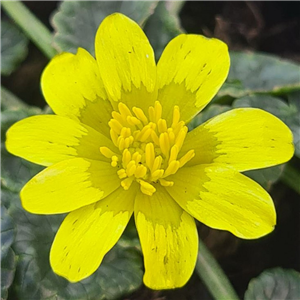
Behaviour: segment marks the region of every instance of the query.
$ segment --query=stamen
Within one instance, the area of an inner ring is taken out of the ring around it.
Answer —
[[[178,154],[181,149],[188,131],[187,127],[183,121],[180,121],[180,112],[178,106],[174,106],[173,113],[172,124],[168,124],[166,120],[162,118],[162,106],[157,100],[148,110],[148,116],[146,116],[142,109],[135,107],[132,108],[132,112],[124,103],[120,102],[118,106],[119,111],[112,112],[112,118],[109,122],[111,139],[115,146],[119,149],[120,153],[116,153],[107,147],[100,147],[100,153],[107,158],[111,159],[111,167],[119,167],[116,171],[121,181],[121,185],[125,190],[129,189],[134,180],[139,183],[141,192],[149,196],[153,195],[156,190],[155,185],[159,184],[166,187],[172,186],[174,182],[166,179],[167,177],[175,173],[195,156],[195,151],[192,149],[178,158]]]

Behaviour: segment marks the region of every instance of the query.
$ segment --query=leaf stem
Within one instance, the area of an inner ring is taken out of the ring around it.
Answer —
[[[210,292],[214,299],[219,300],[240,300],[236,293],[232,286],[227,277],[215,259],[200,238],[199,240],[199,252],[196,267],[196,271]]]
[[[1,4],[6,13],[13,19],[24,32],[46,56],[50,59],[56,54],[56,50],[51,46],[52,40],[52,34],[41,21],[37,19],[35,15],[30,12],[22,2],[18,1],[1,1]]]

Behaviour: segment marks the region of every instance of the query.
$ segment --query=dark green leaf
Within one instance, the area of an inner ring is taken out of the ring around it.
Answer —
[[[213,105],[215,104],[208,106],[205,110],[200,113],[195,117],[192,119],[188,125],[189,131],[190,131],[197,127],[201,124],[214,117],[231,109],[231,107],[226,105]]]
[[[12,24],[6,21],[1,20],[1,74],[6,75],[10,75],[17,67],[23,60],[26,56],[28,51],[27,46],[28,42],[27,38],[23,35],[19,29]]]
[[[287,270],[279,268],[274,269],[266,270],[261,275],[256,278],[251,280],[249,284],[248,288],[245,294],[245,300],[294,300],[299,299],[300,295],[300,273],[294,270]]]
[[[52,22],[56,32],[54,38],[54,46],[59,51],[65,51],[75,53],[80,46],[94,55],[94,43],[95,35],[99,25],[106,16],[116,12],[120,12],[134,20],[139,24],[142,25],[147,18],[152,14],[158,2],[158,1],[87,1],[63,1],[58,10],[54,15]]]
[[[299,98],[295,96],[287,103],[278,98],[273,97],[268,95],[252,95],[241,98],[237,100],[233,103],[233,107],[250,107],[259,108],[267,111],[281,119],[285,124],[289,126],[293,133],[295,149],[295,155],[300,156],[300,96]],[[298,93],[294,95],[299,95]]]
[[[155,52],[156,60],[158,60],[162,52],[169,41],[176,36],[183,32],[183,30],[180,25],[180,21],[178,15],[185,1],[161,1],[157,6],[153,15],[150,16],[145,25],[144,30]]]
[[[8,213],[2,202],[1,207],[1,299],[7,299],[8,295],[8,290],[12,283],[15,275],[16,259],[14,252],[11,248],[11,246],[15,238],[15,229],[14,225],[13,220],[8,214]]]
[[[300,89],[300,76],[299,74],[300,70],[299,65],[279,58],[277,57],[264,54],[232,52],[230,53],[231,65],[227,83],[222,87],[217,96],[218,97],[229,95],[235,98],[254,93],[275,93],[273,94],[286,93]]]

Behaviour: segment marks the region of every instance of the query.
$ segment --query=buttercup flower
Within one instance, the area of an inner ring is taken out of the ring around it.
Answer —
[[[273,230],[276,222],[276,214],[272,200],[267,192],[240,172],[272,166],[285,162],[293,155],[292,134],[286,125],[274,116],[262,110],[245,108],[235,109],[213,118],[189,133],[186,124],[206,106],[226,79],[230,65],[227,47],[223,42],[198,35],[179,35],[168,44],[156,67],[153,51],[144,33],[137,24],[122,14],[117,13],[107,17],[100,26],[96,35],[95,46],[96,60],[84,49],[79,48],[77,54],[64,53],[54,57],[44,71],[41,81],[43,94],[56,115],[33,116],[16,123],[8,130],[6,146],[10,152],[46,168],[27,183],[21,191],[22,205],[27,211],[38,214],[69,213],[59,228],[51,249],[50,260],[53,271],[73,282],[79,281],[91,275],[99,266],[104,256],[117,242],[133,213],[144,256],[145,273],[143,282],[152,289],[163,289],[183,286],[191,276],[195,266],[198,248],[198,238],[194,218],[213,228],[226,230],[241,238],[252,239],[266,235]]]

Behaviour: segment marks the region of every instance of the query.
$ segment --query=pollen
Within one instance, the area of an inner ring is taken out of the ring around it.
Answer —
[[[196,155],[193,149],[185,153],[180,152],[189,128],[180,119],[180,111],[178,106],[174,106],[173,113],[173,117],[168,124],[167,120],[162,118],[162,107],[159,101],[156,101],[154,105],[149,107],[148,112],[144,112],[141,108],[133,107],[131,111],[122,101],[118,105],[118,111],[112,112],[112,118],[109,122],[111,140],[119,151],[113,151],[107,147],[100,147],[100,151],[102,155],[111,160],[111,166],[117,169],[116,171],[121,181],[121,186],[127,191],[135,180],[140,186],[140,191],[151,197],[155,193],[157,184],[164,186],[173,186],[174,182],[167,178],[175,173]]]

